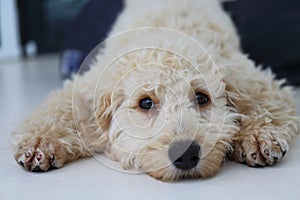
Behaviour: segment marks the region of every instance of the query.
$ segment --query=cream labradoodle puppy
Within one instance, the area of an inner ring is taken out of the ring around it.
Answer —
[[[291,96],[291,88],[283,86],[284,81],[277,81],[269,70],[264,71],[259,68],[241,52],[237,35],[232,23],[219,4],[218,0],[127,0],[125,9],[120,15],[110,33],[110,37],[105,43],[105,48],[100,49],[92,62],[90,71],[65,83],[63,89],[55,92],[13,131],[14,153],[16,161],[29,171],[46,171],[52,168],[61,168],[65,163],[101,152],[110,158],[119,162],[124,169],[135,169],[165,181],[172,181],[184,178],[205,178],[213,176],[220,168],[226,155],[235,161],[252,166],[271,166],[281,159],[289,149],[289,141],[297,134],[298,124],[294,102]]]

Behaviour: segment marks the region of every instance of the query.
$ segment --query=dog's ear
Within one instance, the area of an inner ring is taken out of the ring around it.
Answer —
[[[118,93],[114,94],[113,99],[111,93],[105,93],[98,99],[97,104],[96,111],[96,115],[98,123],[102,130],[103,131],[107,130],[109,128],[111,120],[112,120],[113,112],[120,106],[123,99],[122,91]]]
[[[226,94],[227,106],[229,106],[235,108],[237,107],[236,102],[236,94],[234,89],[235,88],[231,86],[233,85],[227,84],[226,85],[225,89]]]
[[[107,93],[103,95],[102,95],[97,102],[96,115],[98,123],[102,130],[103,131],[107,130],[107,127],[108,129],[112,117],[111,100],[111,94]]]
[[[226,97],[227,101],[227,105],[233,108],[237,111],[241,110],[251,109],[251,105],[247,105],[250,104],[248,103],[254,101],[248,93],[248,91],[252,91],[251,87],[253,87],[254,83],[247,80],[247,77],[242,77],[245,75],[241,73],[245,70],[241,70],[237,72],[232,70],[233,69],[227,69],[226,73],[223,80],[225,84]]]

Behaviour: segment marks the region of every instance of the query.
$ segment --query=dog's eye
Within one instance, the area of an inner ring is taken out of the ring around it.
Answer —
[[[143,98],[145,99],[141,99],[139,103],[140,108],[149,110],[150,109],[154,107],[154,104],[151,98]]]
[[[196,101],[199,105],[203,105],[207,103],[208,101],[209,103],[209,97],[205,94],[201,92],[197,92],[195,95],[195,99]]]

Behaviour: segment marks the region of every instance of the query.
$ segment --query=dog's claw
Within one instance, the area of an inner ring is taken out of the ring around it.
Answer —
[[[31,157],[31,153],[30,152],[26,152],[25,154],[25,158],[30,158]]]
[[[287,152],[288,151],[284,150],[282,152],[282,157],[284,157]]]
[[[288,149],[288,145],[286,141],[280,138],[276,138],[272,134],[264,133],[263,137],[259,133],[254,131],[253,134],[249,134],[241,137],[239,141],[235,145],[234,152],[232,155],[233,159],[237,162],[243,163],[245,161],[247,165],[254,167],[270,166],[274,164],[282,158],[286,153]]]
[[[19,164],[23,167],[24,167],[24,163],[21,161],[19,161]]]
[[[32,142],[31,143],[25,142],[18,147],[18,149],[15,155],[15,158],[17,162],[27,170],[30,171],[35,172],[48,171],[49,169],[60,168],[64,164],[65,158],[66,157],[54,156],[55,151],[59,156],[59,152],[57,149],[53,148],[49,148],[49,144],[51,143],[51,146],[55,147],[60,145],[57,141],[50,138],[43,138],[45,139],[31,140]],[[65,149],[61,148],[58,148],[60,151]]]
[[[39,165],[36,166],[30,171],[35,172],[41,172],[42,171]]]

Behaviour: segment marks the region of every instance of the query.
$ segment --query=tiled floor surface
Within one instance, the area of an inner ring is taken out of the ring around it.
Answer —
[[[112,199],[173,199],[196,199],[273,199],[282,199],[287,200],[300,199],[300,193],[299,189],[300,181],[300,137],[296,138],[292,145],[291,150],[282,161],[273,167],[263,168],[253,168],[227,161],[220,172],[213,178],[206,180],[190,180],[173,183],[164,183],[142,174],[135,175],[116,171],[106,167],[93,158],[83,159],[67,165],[63,168],[45,173],[31,173],[23,170],[15,162],[9,149],[8,137],[9,133],[17,123],[33,109],[40,101],[46,97],[49,91],[61,87],[62,83],[59,77],[57,56],[45,56],[37,59],[0,63],[0,121],[1,125],[0,140],[0,200],[43,199],[101,199],[105,200]],[[298,89],[296,98],[300,101],[300,90]]]

